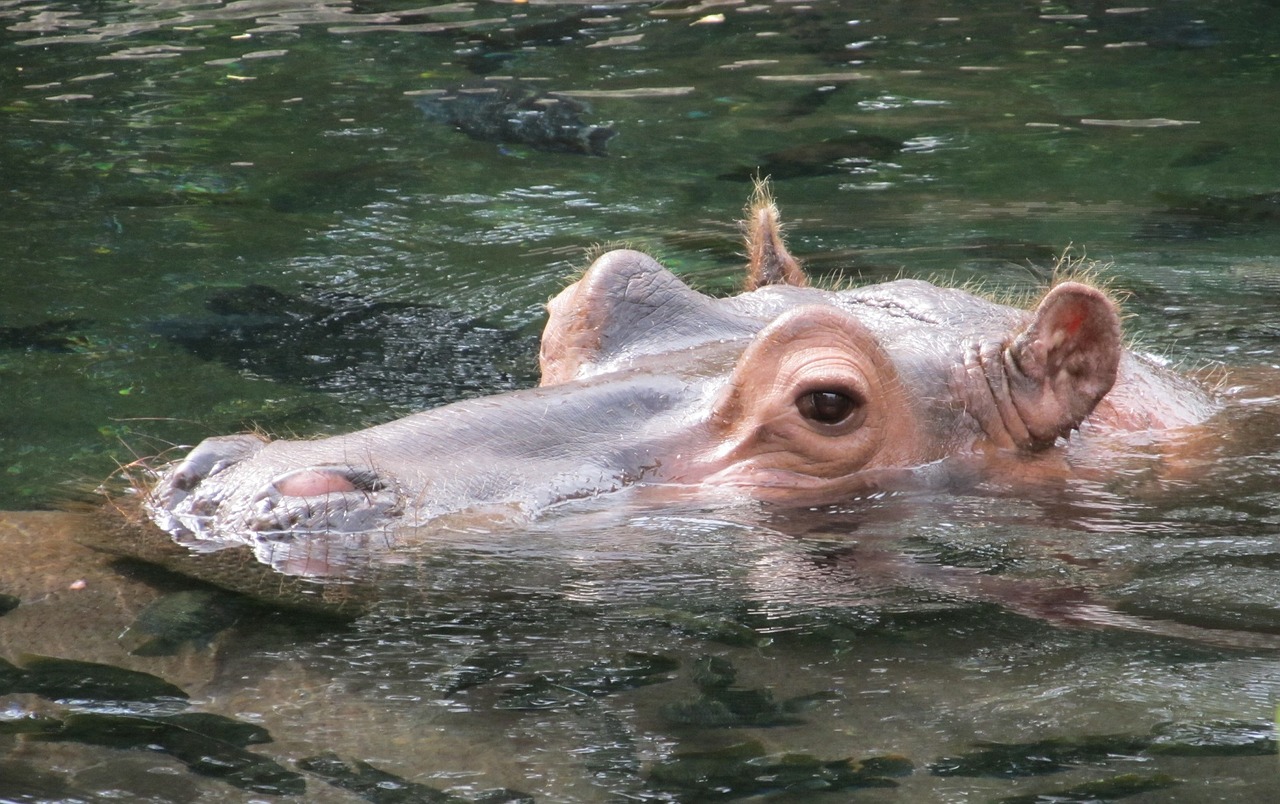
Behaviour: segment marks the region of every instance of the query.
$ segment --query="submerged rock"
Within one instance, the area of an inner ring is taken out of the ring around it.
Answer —
[[[71,352],[75,346],[83,341],[83,329],[92,322],[84,319],[65,319],[43,322],[33,325],[10,327],[0,327],[0,348],[61,353]]]
[[[665,705],[662,709],[663,718],[674,725],[705,728],[770,727],[799,724],[805,722],[796,715],[823,702],[836,698],[837,694],[828,690],[778,701],[768,689],[748,689],[735,686],[737,671],[727,660],[720,657],[705,656],[697,660],[691,669],[690,677],[701,693],[698,697]]]
[[[586,104],[567,96],[541,92],[525,85],[513,84],[496,87],[464,88],[438,91],[420,96],[414,101],[430,120],[451,126],[475,140],[511,144],[522,144],[539,150],[599,156],[606,156],[606,143],[617,133],[612,127],[585,123],[580,116],[589,112]]]
[[[210,716],[204,721],[176,720],[172,718],[90,713],[68,715],[57,730],[31,735],[31,739],[56,742],[74,742],[126,750],[160,751],[174,757],[195,773],[220,779],[240,789],[273,795],[302,794],[306,787],[302,776],[265,757],[246,751],[237,743],[251,733],[241,730],[229,732],[217,729],[216,725],[226,719]]]
[[[641,607],[629,612],[629,616],[638,620],[664,625],[678,632],[706,640],[727,645],[759,647],[769,643],[769,638],[750,627],[724,615],[706,612],[694,612],[656,606],[652,607]]]
[[[459,692],[481,685],[519,669],[525,662],[527,658],[525,654],[502,648],[495,648],[481,651],[466,658],[457,666],[441,674],[434,685],[440,690],[442,698],[447,698]]]
[[[259,725],[205,712],[184,712],[162,717],[164,722],[243,748],[256,744],[272,743],[272,738],[268,730]]]
[[[186,691],[152,674],[99,663],[53,657],[28,655],[20,658],[21,667],[0,659],[0,696],[24,692],[79,708],[86,704],[110,706],[113,712],[75,711],[59,716],[41,715],[7,719],[0,723],[1,734],[20,734],[27,740],[95,745],[120,750],[160,751],[174,757],[195,773],[220,779],[243,790],[275,795],[303,793],[306,787],[302,777],[269,759],[244,750],[249,745],[271,742],[271,735],[261,726],[211,713],[173,712],[189,704]]]
[[[778,793],[809,793],[830,792],[861,787],[893,787],[898,784],[891,777],[909,776],[913,770],[912,762],[900,757],[875,757],[857,761],[850,759],[822,760],[807,754],[768,755],[762,744],[751,740],[719,750],[679,753],[650,768],[649,778],[657,787],[678,793],[681,801],[700,801],[741,798]]]
[[[1213,195],[1191,195],[1164,193],[1156,196],[1166,207],[1152,213],[1140,226],[1139,235],[1149,238],[1203,239],[1253,233],[1280,223],[1280,191],[1239,196]]]
[[[1134,774],[1123,774],[1106,779],[1082,784],[1068,789],[1008,797],[999,800],[997,804],[1043,804],[1043,802],[1054,802],[1058,804],[1091,804],[1095,802],[1109,802],[1125,797],[1168,788],[1177,785],[1179,781],[1165,774],[1144,775]]]
[[[1268,722],[1226,721],[1201,723],[1173,722],[1159,724],[1151,730],[1151,744],[1147,753],[1158,755],[1190,757],[1207,756],[1272,756],[1277,754],[1276,724]]]
[[[599,19],[588,12],[578,12],[568,16],[530,21],[522,25],[507,25],[499,29],[480,31],[470,37],[471,47],[459,57],[459,62],[475,74],[488,74],[500,69],[534,47],[554,47],[574,42],[583,38]]]
[[[45,698],[59,701],[132,702],[155,701],[185,701],[188,696],[183,690],[151,674],[98,663],[53,657],[28,655],[20,658],[20,667],[0,661],[0,681],[4,686],[0,694],[33,693]]]
[[[500,708],[520,710],[548,709],[559,708],[579,700],[669,681],[672,673],[679,665],[678,660],[663,655],[629,651],[620,655],[604,657],[585,667],[565,672],[537,676],[534,680],[509,690],[503,697]]]
[[[298,760],[299,767],[324,779],[331,785],[351,792],[373,804],[532,804],[535,798],[525,793],[504,789],[486,791],[474,798],[464,798],[421,783],[413,782],[379,769],[364,761],[357,761],[347,764],[333,753]]]
[[[1041,740],[1027,743],[980,743],[977,751],[955,757],[944,758],[930,764],[933,775],[944,776],[1017,778],[1055,773],[1081,765],[1104,763],[1119,757],[1133,757],[1154,755],[1199,757],[1210,756],[1251,756],[1274,755],[1277,750],[1273,724],[1241,722],[1221,723],[1168,723],[1157,725],[1148,735],[1099,735]]]
[[[863,134],[847,134],[808,143],[803,143],[763,155],[755,164],[741,166],[718,176],[721,180],[751,180],[758,176],[781,180],[829,175],[847,171],[851,166],[863,166],[888,159],[902,150],[903,143],[883,136]]]
[[[235,623],[247,605],[247,601],[236,596],[210,589],[193,589],[174,592],[157,599],[143,609],[131,625],[129,630],[150,637],[129,652],[136,656],[155,656],[174,655],[184,644],[193,643],[199,648],[206,647],[216,635]]]
[[[357,392],[382,401],[414,408],[516,386],[518,378],[534,372],[533,367],[504,362],[501,356],[534,351],[514,347],[520,336],[488,325],[483,321],[438,306],[371,299],[336,290],[306,287],[297,293],[287,293],[266,285],[253,284],[214,292],[204,301],[206,315],[167,319],[150,324],[151,331],[204,360],[215,361],[256,376],[324,391]]]

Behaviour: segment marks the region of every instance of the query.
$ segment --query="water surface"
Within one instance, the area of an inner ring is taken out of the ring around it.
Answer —
[[[117,638],[152,598],[192,591],[184,581],[84,568],[104,596],[92,617],[48,592],[84,557],[52,540],[49,555],[18,552],[10,567],[57,567],[0,583],[23,601],[0,621],[9,661],[31,651],[146,670],[184,687],[195,709],[266,726],[275,741],[249,747],[304,780],[307,800],[357,800],[303,761],[326,753],[462,796],[505,787],[548,801],[689,800],[772,793],[786,753],[803,791],[772,795],[810,801],[825,784],[831,801],[982,801],[1054,793],[1077,799],[1143,790],[1132,801],[1274,801],[1279,433],[1266,375],[1277,361],[1280,224],[1275,102],[1280,24],[1274,3],[1165,2],[1146,10],[1092,3],[752,3],[28,2],[0,0],[0,248],[0,509],[55,509],[134,457],[253,426],[287,436],[342,432],[446,401],[533,384],[542,307],[600,242],[641,244],[701,289],[730,293],[741,269],[736,218],[757,172],[772,175],[793,248],[816,276],[872,281],[906,274],[1023,292],[1043,285],[1065,248],[1108,264],[1109,281],[1125,291],[1133,340],[1185,368],[1230,366],[1250,398],[1214,430],[1193,470],[1171,483],[1125,473],[1013,495],[998,487],[871,497],[813,511],[681,506],[652,510],[623,499],[568,507],[520,532],[464,532],[378,572],[368,613],[342,624],[279,613],[237,614],[163,659],[135,656],[137,630]],[[196,773],[177,758],[135,748],[1,736],[4,795],[22,800],[245,800],[269,794]],[[597,157],[534,141],[492,140],[421,110],[439,92],[513,87],[583,103],[582,122],[616,130]],[[2,698],[6,718],[103,709],[28,695]],[[822,763],[888,755],[911,762],[852,777]],[[983,741],[1014,745],[1000,756],[975,754]],[[131,699],[109,711],[148,712]],[[52,534],[41,518],[21,533]]]

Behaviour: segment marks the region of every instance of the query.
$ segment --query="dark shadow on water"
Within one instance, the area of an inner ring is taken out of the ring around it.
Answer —
[[[263,284],[213,292],[205,301],[206,315],[151,323],[150,330],[204,360],[216,361],[254,376],[323,391],[357,394],[413,411],[453,400],[530,385],[536,374],[536,335],[499,329],[477,318],[429,304],[367,299],[338,290],[310,287],[290,295]]]

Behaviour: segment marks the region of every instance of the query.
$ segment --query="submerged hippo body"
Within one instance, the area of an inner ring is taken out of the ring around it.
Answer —
[[[413,526],[456,512],[491,511],[522,518],[564,501],[640,486],[743,495],[772,500],[830,500],[941,464],[950,456],[1014,455],[1049,450],[1088,420],[1091,436],[1189,425],[1210,415],[1212,402],[1198,387],[1123,348],[1118,310],[1103,292],[1075,281],[1058,284],[1030,311],[994,303],[966,292],[908,279],[839,292],[812,288],[780,239],[775,208],[765,198],[750,213],[748,292],[722,300],[699,294],[642,252],[608,251],[552,302],[541,348],[542,384],[537,388],[452,404],[347,435],[311,441],[268,441],[250,434],[207,439],[163,474],[146,499],[153,520],[181,540],[277,540],[308,533],[362,533],[394,524]]]

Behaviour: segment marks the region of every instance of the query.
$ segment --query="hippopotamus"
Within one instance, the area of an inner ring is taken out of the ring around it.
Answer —
[[[748,267],[744,292],[719,299],[695,291],[646,253],[624,249],[607,251],[551,302],[540,349],[541,383],[537,387],[449,404],[348,434],[315,440],[270,440],[254,433],[208,438],[159,474],[144,500],[152,520],[181,541],[278,542],[304,534],[353,534],[425,524],[456,513],[521,520],[563,503],[631,489],[674,499],[740,497],[778,503],[835,502],[860,492],[945,474],[949,466],[1035,457],[1126,432],[1154,432],[1196,424],[1212,414],[1216,402],[1206,390],[1124,345],[1118,304],[1105,291],[1084,281],[1058,281],[1027,309],[911,278],[837,290],[814,287],[782,239],[777,206],[762,192],[747,210]]]

